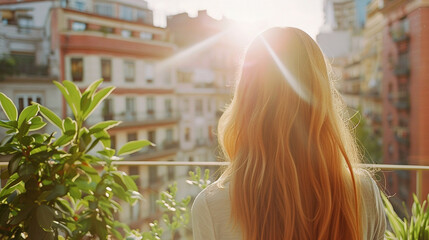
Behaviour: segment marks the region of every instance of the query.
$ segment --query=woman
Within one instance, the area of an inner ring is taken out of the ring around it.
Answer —
[[[354,140],[340,114],[341,100],[329,78],[327,67],[323,54],[315,42],[304,32],[295,28],[272,28],[259,35],[252,43],[248,49],[245,57],[241,76],[237,84],[233,100],[219,121],[218,133],[220,145],[230,165],[217,182],[209,186],[196,197],[192,210],[194,239],[203,240],[217,239],[221,240],[238,239],[252,240],[307,239],[383,239],[385,224],[384,210],[377,186],[366,171],[358,169],[359,157]]]

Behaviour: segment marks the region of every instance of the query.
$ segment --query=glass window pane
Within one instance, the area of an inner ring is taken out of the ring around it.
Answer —
[[[128,82],[133,82],[134,80],[135,69],[134,62],[132,61],[125,61],[124,64],[124,71],[125,81]]]
[[[105,82],[110,82],[111,80],[112,69],[111,66],[111,60],[109,59],[102,59],[101,62],[101,76]]]
[[[87,29],[87,25],[86,23],[78,22],[77,23],[76,21],[72,23],[72,30],[75,31],[85,31]]]

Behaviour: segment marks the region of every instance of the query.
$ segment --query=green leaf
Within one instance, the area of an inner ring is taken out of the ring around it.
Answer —
[[[16,216],[12,218],[10,223],[11,225],[15,225],[20,223],[26,219],[27,219],[28,216],[30,212],[34,209],[35,205],[33,204],[26,204],[28,205],[24,205],[22,209],[20,210]]]
[[[57,139],[53,144],[53,146],[65,146],[69,144],[71,142],[72,142],[75,136],[76,135],[63,135]]]
[[[49,230],[51,227],[53,222],[54,216],[54,212],[52,208],[48,206],[44,205],[40,205],[37,209],[36,212],[37,220],[40,227],[45,230]]]
[[[10,129],[14,129],[17,128],[17,121],[10,121],[0,120],[0,126],[6,128]]]
[[[28,130],[33,131],[38,130],[44,127],[46,124],[40,116],[36,116],[31,119],[31,122],[30,129]]]
[[[57,126],[58,128],[62,129],[62,121],[54,112],[47,108],[41,105],[40,106],[40,111],[43,116],[49,121],[53,124]]]
[[[90,95],[94,95],[93,94],[98,87],[103,81],[103,79],[100,79],[94,82],[89,86],[88,87],[85,91],[86,93],[87,91]]]
[[[27,107],[20,113],[18,120],[18,127],[20,127],[23,122],[27,122],[28,121],[37,114],[39,110],[39,106],[37,105],[31,105]]]
[[[122,146],[118,153],[119,156],[124,155],[130,154],[138,151],[142,148],[150,145],[155,146],[150,141],[146,140],[138,140],[136,141],[131,141]]]
[[[66,80],[62,82],[64,83],[63,84],[67,90],[70,95],[71,99],[76,109],[78,113],[80,111],[80,107],[81,97],[82,96],[80,91],[76,85],[73,82]]]
[[[90,105],[86,112],[83,113],[83,119],[86,120],[99,104],[116,88],[114,87],[107,87],[105,88],[104,88],[99,91],[94,95],[93,100]]]
[[[102,143],[105,148],[109,148],[111,147],[111,143],[110,136],[107,132],[106,130],[104,130],[94,133],[95,138],[96,136],[96,140],[99,139]]]
[[[71,206],[70,207],[70,203],[66,200],[61,198],[58,198],[56,202],[59,208],[66,213],[71,216],[72,214],[73,216],[74,212]]]
[[[22,157],[20,153],[15,155],[14,155],[10,161],[9,160],[8,169],[9,175],[11,175],[15,173],[18,168],[20,161]]]
[[[26,176],[30,175],[35,174],[36,170],[37,172],[37,167],[30,163],[31,164],[26,163],[28,164],[23,163],[25,164],[19,166],[18,171],[19,176],[23,177]]]
[[[68,131],[72,132],[72,131],[76,132],[77,130],[77,125],[76,121],[72,120],[71,118],[67,117],[67,118],[63,120],[62,127],[63,125],[64,132],[70,132]]]
[[[17,117],[18,113],[16,108],[14,104],[13,105],[13,101],[4,94],[0,92],[0,104],[2,108],[9,120],[17,120]]]
[[[58,197],[59,197],[63,196],[67,194],[67,188],[63,185],[55,185],[55,186],[51,191],[49,195],[47,196],[46,201],[50,201]]]
[[[19,128],[18,130],[18,134],[16,134],[16,138],[19,139],[25,136],[26,135],[27,135],[31,125],[27,122],[23,122]]]
[[[65,99],[72,111],[75,117],[78,114],[77,109],[73,102],[73,100],[66,88],[60,83],[56,81],[52,82],[55,84],[62,93]]]
[[[110,121],[106,121],[98,123],[89,128],[90,134],[94,134],[95,133],[103,130],[107,130],[116,126],[120,124],[122,122],[120,121],[108,120]]]

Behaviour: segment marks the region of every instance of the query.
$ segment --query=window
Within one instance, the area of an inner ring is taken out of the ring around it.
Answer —
[[[133,9],[130,7],[124,6],[120,6],[119,18],[120,18],[124,20],[132,21],[133,19]]]
[[[97,2],[95,5],[95,12],[100,15],[112,17],[114,17],[114,9],[112,4],[106,3]]]
[[[121,31],[121,35],[126,38],[130,38],[132,34],[132,31],[124,29]]]
[[[166,117],[172,117],[173,112],[171,99],[165,99],[165,105],[166,113]]]
[[[149,84],[154,82],[154,74],[155,76],[154,71],[154,64],[150,63],[146,63],[148,64],[145,64],[145,72],[146,82]]]
[[[133,132],[131,133],[127,133],[127,140],[128,142],[132,141],[136,141],[137,139],[137,133]]]
[[[147,113],[148,117],[154,117],[155,113],[154,109],[155,103],[155,99],[152,97],[148,97],[146,102],[147,106]]]
[[[80,11],[84,11],[86,10],[85,1],[74,1],[74,3],[73,8]]]
[[[111,64],[111,60],[109,59],[101,59],[101,76],[105,82],[111,82],[112,70]]]
[[[126,100],[126,109],[125,116],[126,120],[130,121],[135,120],[136,117],[135,98],[131,97],[127,97]]]
[[[136,20],[140,22],[146,22],[146,20],[147,16],[146,11],[142,10],[137,10],[136,12],[137,18]]]
[[[19,94],[16,96],[18,104],[17,105],[19,114],[25,107],[32,105],[31,102],[36,102],[40,104],[42,104],[42,96],[39,94]]]
[[[101,32],[105,34],[114,33],[114,29],[113,27],[101,26],[99,30]]]
[[[149,131],[148,132],[148,140],[151,142],[155,144],[156,140],[156,132],[153,130]]]
[[[114,116],[113,109],[113,103],[112,99],[108,98],[104,100],[104,103],[102,111],[103,118],[105,121],[108,120],[112,120]]]
[[[71,58],[71,70],[72,80],[75,82],[79,82],[83,81],[83,59],[81,58]]]
[[[85,31],[87,28],[87,24],[85,23],[75,21],[75,22],[72,23],[72,30],[75,31]]]
[[[192,81],[192,72],[190,72],[178,71],[177,74],[177,79],[179,83],[191,83]]]
[[[200,115],[199,116],[203,115],[203,104],[202,99],[197,99],[196,102],[195,107],[196,115]]]
[[[18,26],[25,29],[27,29],[23,31],[29,31],[29,28],[32,28],[34,23],[33,22],[33,18],[30,16],[19,16],[18,19]],[[20,29],[21,32],[23,29]]]
[[[151,33],[145,32],[141,32],[140,35],[140,39],[147,40],[152,40],[153,38],[153,34]]]
[[[185,141],[190,141],[190,128],[186,127],[188,128],[185,128]]]
[[[125,81],[128,82],[134,82],[135,68],[134,62],[132,61],[124,61],[124,73]]]

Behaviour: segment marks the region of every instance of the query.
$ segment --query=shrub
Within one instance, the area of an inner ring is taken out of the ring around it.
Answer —
[[[83,93],[71,81],[54,82],[61,91],[75,118],[62,119],[49,109],[36,103],[25,108],[19,115],[12,101],[4,94],[0,92],[0,104],[8,119],[0,121],[0,127],[5,128],[7,136],[0,143],[0,154],[10,156],[7,170],[2,173],[2,177],[9,180],[0,193],[0,239],[81,239],[86,236],[107,239],[109,235],[123,240],[123,235],[130,231],[128,227],[114,219],[115,212],[121,209],[118,201],[122,200],[132,204],[141,198],[133,178],[118,170],[112,163],[124,156],[137,151],[151,143],[145,140],[128,142],[118,152],[110,148],[110,137],[106,130],[119,124],[119,121],[106,121],[87,127],[84,123],[102,101],[113,91],[115,87],[107,87],[97,91],[102,79],[91,84]],[[46,125],[46,120],[58,127],[62,134],[50,134],[36,132]],[[97,145],[102,148],[94,154]]]
[[[413,195],[414,201],[411,211],[412,215],[408,219],[406,218],[402,219],[397,215],[387,197],[383,193],[382,196],[386,212],[387,217],[390,223],[391,231],[386,231],[385,235],[386,239],[402,239],[425,240],[429,239],[429,208],[426,206],[429,201],[429,194],[427,197],[427,201],[425,200],[421,205],[416,195]]]

